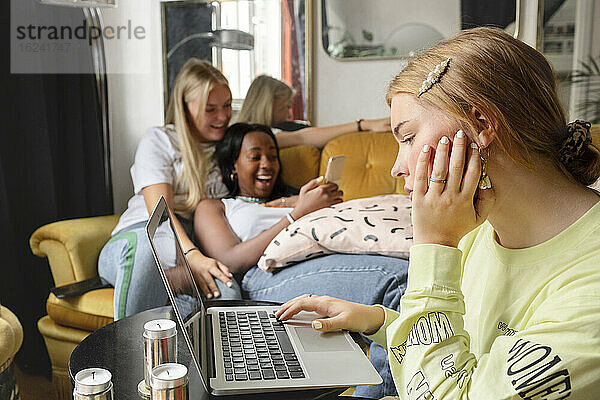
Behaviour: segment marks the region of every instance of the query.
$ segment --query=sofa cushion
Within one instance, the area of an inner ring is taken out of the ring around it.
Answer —
[[[114,288],[105,288],[90,291],[82,295],[65,298],[58,298],[51,292],[48,298],[46,305],[48,315],[57,323],[64,326],[80,329],[88,331],[93,331],[113,322],[113,302]]]
[[[317,177],[319,164],[320,154],[319,150],[313,146],[304,145],[281,149],[280,154],[282,168],[282,178],[284,183],[298,189],[310,180]]]
[[[411,203],[409,196],[403,195],[385,195],[362,199],[356,199],[318,210],[299,219],[278,234],[270,243],[258,263],[259,268],[271,273],[275,268],[288,266],[312,258],[334,253],[359,254],[375,254],[408,259],[409,249],[412,244]]]
[[[373,132],[357,132],[341,136],[329,142],[322,150],[319,174],[324,176],[329,157],[341,155],[346,155],[344,171],[339,187],[344,193],[344,200],[348,200],[386,194],[406,194],[403,189],[405,180],[393,178],[390,173],[392,167],[398,151],[398,145],[390,132],[377,133]]]

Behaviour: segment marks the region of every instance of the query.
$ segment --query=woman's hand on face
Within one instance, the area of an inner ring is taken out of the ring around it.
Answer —
[[[391,126],[390,117],[385,118],[372,120],[365,120],[361,122],[361,126],[363,130],[367,130],[375,132],[391,132]]]
[[[456,247],[462,237],[482,223],[486,218],[493,200],[493,193],[491,188],[481,192],[479,196],[485,196],[485,202],[481,197],[474,206],[474,197],[478,187],[481,171],[481,164],[477,147],[474,143],[468,147],[466,135],[459,130],[455,136],[451,152],[449,139],[445,136],[439,141],[435,153],[431,175],[427,174],[432,152],[428,145],[424,146],[419,155],[415,171],[414,189],[412,195],[412,212],[414,244],[438,244]],[[465,156],[467,161],[465,165]]]
[[[369,334],[377,332],[383,324],[385,319],[385,314],[382,308],[375,306],[370,306],[346,301],[326,296],[317,296],[305,294],[289,301],[284,304],[275,314],[278,319],[282,321],[288,320],[301,311],[311,311],[328,318],[315,319],[312,323],[313,329],[323,332],[333,331],[341,329]]]
[[[337,204],[343,201],[343,192],[339,190],[337,185],[332,183],[323,183],[323,177],[318,177],[310,181],[301,188],[299,196],[296,205],[292,211],[294,219],[298,219],[305,215],[322,208]]]
[[[298,195],[295,195],[287,197],[282,197],[278,199],[273,200],[269,202],[265,203],[265,206],[270,207],[274,207],[291,208],[295,207],[299,197]]]
[[[229,287],[233,286],[231,280],[233,276],[228,267],[216,260],[205,256],[198,251],[195,251],[190,253],[186,256],[193,274],[195,280],[199,286],[201,291],[205,294],[207,298],[219,297],[220,293],[216,284],[215,277],[225,283]]]

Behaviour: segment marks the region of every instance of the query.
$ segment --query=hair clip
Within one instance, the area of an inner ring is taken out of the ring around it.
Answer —
[[[451,59],[449,56],[447,59],[436,65],[435,69],[428,74],[427,78],[423,81],[418,94],[417,97],[419,97],[430,89],[435,83],[439,82],[441,78],[447,70],[449,63]]]

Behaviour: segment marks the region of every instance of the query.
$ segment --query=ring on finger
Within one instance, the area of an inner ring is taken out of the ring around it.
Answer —
[[[447,183],[447,179],[439,179],[429,178],[430,183],[431,182],[438,183],[442,183],[446,184]]]

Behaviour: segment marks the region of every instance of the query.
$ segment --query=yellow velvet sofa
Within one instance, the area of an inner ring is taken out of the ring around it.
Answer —
[[[332,140],[320,151],[312,146],[299,146],[281,150],[283,181],[289,185],[298,188],[312,178],[324,174],[329,157],[342,154],[346,155],[345,169],[340,186],[343,191],[345,200],[382,194],[403,193],[404,181],[391,178],[390,171],[397,153],[398,146],[390,133],[356,132]],[[91,291],[81,296],[58,300],[51,292],[47,300],[47,315],[38,320],[38,328],[44,338],[51,361],[53,382],[60,399],[70,399],[73,391],[68,378],[67,364],[72,350],[91,332],[113,321],[113,288]],[[91,278],[97,275],[97,258],[118,220],[118,215],[104,216],[61,221],[42,226],[33,233],[29,243],[34,254],[40,257],[47,257],[56,286]]]

